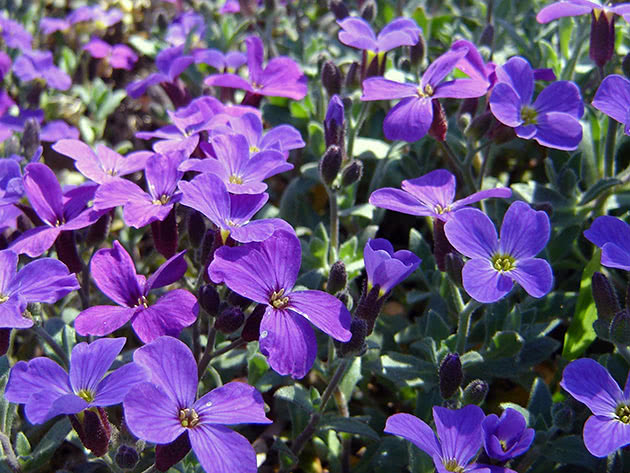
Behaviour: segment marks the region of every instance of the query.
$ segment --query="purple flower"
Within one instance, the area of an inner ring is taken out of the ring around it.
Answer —
[[[402,413],[392,415],[387,420],[384,432],[405,438],[432,457],[437,473],[447,473],[451,472],[464,473],[487,473],[515,473],[507,468],[471,463],[482,443],[481,425],[484,418],[484,412],[477,405],[469,405],[461,409],[453,410],[437,406],[433,407],[433,415],[437,432],[437,436],[425,422],[410,414]]]
[[[264,240],[271,236],[278,227],[275,222],[279,219],[269,219],[250,221],[254,214],[260,210],[268,200],[268,194],[230,194],[222,180],[215,175],[207,173],[199,175],[189,182],[180,182],[179,187],[183,195],[181,204],[198,210],[207,217],[219,228],[223,242],[230,236],[235,240],[242,243]]]
[[[518,282],[531,297],[541,298],[551,290],[553,282],[552,271],[548,261],[533,257],[545,247],[550,235],[549,220],[545,212],[532,210],[525,202],[515,201],[509,208],[504,217],[499,240],[494,225],[484,213],[476,209],[468,208],[459,210],[446,222],[444,230],[449,242],[457,251],[470,258],[465,264],[462,272],[463,286],[470,296],[479,302],[488,303],[495,302],[503,297],[512,289],[514,281]]]
[[[247,62],[247,57],[244,53],[234,51],[226,53],[225,54],[216,49],[197,49],[192,51],[196,64],[207,64],[222,72],[234,72],[241,66]]]
[[[148,192],[144,192],[139,186],[130,181],[123,179],[114,179],[99,186],[94,199],[94,208],[102,211],[106,211],[117,206],[124,206],[123,213],[125,224],[137,228],[141,228],[150,223],[164,220],[172,210],[174,205],[181,199],[181,193],[177,191],[177,185],[183,174],[177,169],[183,158],[180,153],[173,153],[165,155],[154,154],[146,160],[145,177],[147,184]]]
[[[595,361],[587,357],[570,362],[564,370],[560,385],[576,399],[586,405],[594,414],[586,420],[583,431],[584,444],[589,452],[596,457],[605,457],[624,446],[630,444],[630,382],[627,381],[623,392],[605,368]]]
[[[259,340],[261,352],[268,357],[269,364],[277,373],[299,379],[307,374],[315,360],[317,348],[315,335],[308,321],[337,340],[347,341],[351,338],[350,327],[351,316],[343,303],[333,296],[318,290],[293,291],[301,263],[301,249],[299,240],[293,231],[277,230],[271,237],[262,242],[249,243],[236,247],[223,246],[216,251],[209,269],[210,279],[216,283],[224,282],[231,290],[258,303],[267,305],[260,327],[260,336]]]
[[[10,57],[5,53],[6,52],[0,51],[0,81],[3,80],[6,75],[10,71],[12,62]],[[4,110],[1,112],[4,113]]]
[[[630,81],[621,75],[612,74],[604,78],[597,91],[593,100],[592,105],[597,109],[623,125],[625,134],[630,135]]]
[[[245,136],[234,134],[223,134],[212,137],[211,148],[217,158],[195,159],[189,159],[182,163],[179,170],[186,171],[192,170],[200,172],[215,174],[224,182],[229,192],[237,194],[259,194],[267,190],[267,185],[262,181],[276,174],[292,169],[293,165],[286,162],[283,153],[277,150],[260,151],[250,158],[250,147]],[[207,150],[210,146],[206,143],[202,143],[201,148]]]
[[[205,35],[206,31],[205,22],[203,16],[197,13],[191,11],[187,11],[178,16],[168,28],[165,39],[169,43],[174,46],[178,46],[185,45],[189,37],[193,37],[189,44],[197,44]]]
[[[277,57],[270,60],[263,69],[263,61],[264,53],[262,40],[256,36],[250,36],[245,41],[247,48],[249,75],[249,82],[236,74],[228,73],[209,76],[203,81],[207,85],[243,89],[253,96],[273,96],[286,97],[296,100],[300,100],[306,96],[307,90],[307,79],[296,62],[287,57]]]
[[[31,34],[27,32],[21,24],[17,22],[4,17],[5,16],[0,16],[0,34],[8,47],[22,50],[23,52],[31,50],[32,38]]]
[[[157,56],[155,62],[158,72],[151,74],[144,79],[132,83],[127,86],[127,92],[131,98],[138,98],[143,95],[148,87],[161,83],[174,83],[181,73],[194,62],[193,56],[189,54],[184,54],[184,45],[163,49]]]
[[[52,52],[46,51],[26,50],[16,59],[13,68],[14,74],[23,81],[29,81],[40,78],[46,81],[50,87],[60,90],[66,90],[70,88],[72,81],[68,75],[54,65]]]
[[[8,401],[19,404],[25,404],[25,415],[32,424],[40,424],[60,414],[75,414],[92,407],[103,407],[119,404],[134,385],[145,380],[147,375],[142,367],[135,363],[129,363],[104,376],[122,349],[125,344],[126,338],[107,338],[94,341],[90,344],[83,342],[78,344],[72,349],[69,374],[55,362],[45,357],[38,357],[28,362],[20,361],[12,367],[4,394]]]
[[[122,44],[117,44],[112,46],[98,38],[93,38],[90,42],[83,46],[83,50],[85,50],[94,58],[101,59],[105,57],[113,69],[120,69],[131,70],[138,59],[138,57],[129,46]]]
[[[406,250],[401,250],[394,252],[393,247],[389,241],[385,239],[379,238],[369,240],[364,247],[364,259],[368,282],[367,286],[368,292],[375,286],[379,286],[379,296],[381,297],[389,292],[395,286],[404,280],[417,269],[421,262],[420,258],[410,251]]]
[[[546,23],[562,17],[575,16],[593,12],[597,12],[597,16],[602,13],[611,15],[614,14],[624,15],[630,13],[630,3],[623,3],[612,6],[604,5],[597,1],[583,0],[562,0],[545,7],[538,13],[536,18],[539,23]]]
[[[13,204],[19,201],[23,195],[24,191],[20,166],[17,162],[12,159],[0,159],[0,208]]]
[[[33,326],[33,321],[22,316],[28,304],[35,302],[54,303],[69,293],[80,288],[79,284],[74,274],[70,274],[66,266],[61,262],[52,258],[44,258],[31,262],[17,272],[18,255],[10,250],[0,251],[0,328],[24,328]]]
[[[88,206],[89,202],[93,200],[96,189],[96,185],[86,185],[74,188],[64,194],[53,171],[45,165],[40,163],[31,163],[26,166],[23,179],[24,189],[34,211],[41,220],[43,225],[26,231],[17,240],[13,242],[10,248],[18,254],[26,254],[31,257],[39,256],[51,247],[59,235],[63,231],[75,230],[86,227],[97,221],[106,211],[98,211]]]
[[[66,30],[70,28],[70,22],[66,19],[62,18],[44,17],[40,19],[39,27],[41,32],[45,35],[49,35],[53,33],[58,31],[62,31]]]
[[[75,320],[75,330],[82,335],[107,335],[121,327],[130,320],[135,333],[143,343],[148,343],[163,335],[178,336],[182,329],[190,325],[196,320],[198,309],[196,297],[182,289],[170,290],[151,305],[147,298],[150,291],[172,284],[178,280],[185,274],[187,266],[183,256],[185,251],[180,252],[162,264],[148,280],[144,276],[136,274],[133,260],[118,241],[114,241],[112,249],[99,249],[93,257],[90,266],[92,276],[97,287],[118,305],[116,306],[93,306],[81,312]]]
[[[8,109],[15,104],[11,98],[6,94],[2,94],[0,97],[1,102],[0,105],[0,109],[4,109],[4,114],[0,118],[0,142],[5,140],[12,136],[14,132],[22,132],[26,121],[30,118],[35,118],[40,124],[44,118],[44,114],[42,110],[19,109],[19,115],[15,116],[8,113]]]
[[[502,414],[500,418],[493,414],[488,415],[482,422],[483,442],[485,451],[490,458],[503,462],[511,459],[522,454],[528,450],[534,438],[535,432],[533,428],[527,428],[527,423],[523,415],[514,409],[508,408]]]
[[[338,34],[339,41],[348,46],[362,50],[366,50],[371,52],[376,55],[380,54],[383,55],[390,50],[400,46],[413,46],[418,42],[422,31],[417,25],[414,20],[407,18],[397,18],[393,20],[381,30],[376,37],[370,25],[363,18],[357,17],[347,17],[342,20],[336,21],[341,28]]]
[[[209,392],[196,401],[198,385],[197,366],[191,351],[183,342],[171,337],[161,337],[134,352],[134,362],[143,367],[152,375],[150,381],[135,385],[124,399],[125,420],[130,431],[140,439],[159,444],[168,444],[183,436],[183,440],[190,445],[203,469],[209,473],[222,473],[226,472],[253,473],[257,472],[256,455],[247,439],[225,426],[246,423],[267,424],[271,422],[265,415],[263,398],[256,389],[244,383],[230,382]]]
[[[430,216],[445,222],[449,220],[455,211],[471,204],[487,198],[509,198],[513,192],[508,188],[498,188],[485,190],[474,193],[463,199],[454,201],[456,190],[456,180],[454,175],[445,169],[439,169],[414,179],[401,181],[402,190],[393,188],[382,188],[375,191],[370,195],[369,202],[374,206],[417,216]]]
[[[40,132],[40,140],[43,142],[56,142],[63,139],[71,139],[76,140],[80,137],[79,130],[75,127],[68,125],[64,120],[53,120],[42,126]]]
[[[96,153],[87,145],[81,141],[73,139],[64,139],[55,143],[52,148],[59,153],[69,157],[75,161],[76,168],[86,177],[91,180],[100,184],[113,180],[117,177],[120,177],[144,169],[148,158],[155,154],[147,151],[140,151],[132,153],[126,157],[123,156],[102,144],[96,145]]]
[[[420,84],[400,83],[378,77],[369,78],[363,81],[363,93],[361,100],[365,101],[378,100],[403,99],[390,110],[384,120],[383,129],[386,138],[392,140],[401,140],[411,142],[421,139],[428,131],[433,121],[433,109],[432,100],[440,98],[470,98],[482,96],[486,93],[488,84],[485,80],[473,79],[455,79],[450,81],[442,82],[458,63],[468,52],[468,48],[463,47],[451,50],[440,56],[428,67],[421,79]]]
[[[122,19],[123,15],[122,11],[115,8],[105,11],[101,8],[97,6],[87,6],[87,5],[75,9],[65,18],[69,23],[73,25],[80,22],[96,21],[97,25],[103,28],[107,28],[117,23]]]
[[[600,216],[594,220],[590,228],[584,232],[584,236],[591,242],[602,249],[601,258],[601,265],[608,267],[630,270],[630,226],[619,218],[611,216]]]
[[[324,131],[326,148],[332,145],[336,145],[345,151],[345,110],[343,102],[339,96],[335,94],[331,98],[328,105],[324,123]]]
[[[579,89],[574,83],[567,81],[558,81],[551,84],[542,91],[533,103],[534,79],[533,72],[528,62],[520,57],[513,57],[504,65],[496,69],[498,83],[494,86],[489,102],[491,111],[498,120],[505,125],[514,128],[517,136],[524,139],[534,139],[541,145],[557,149],[568,150],[576,149],[582,138],[582,128],[579,120],[585,112]]]

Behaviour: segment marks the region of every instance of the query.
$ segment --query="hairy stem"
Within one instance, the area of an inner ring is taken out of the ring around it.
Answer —
[[[331,265],[337,261],[339,238],[339,222],[338,207],[337,194],[336,190],[327,187],[329,199],[330,215],[330,238],[329,259],[329,263]]]
[[[7,464],[11,470],[15,473],[21,473],[21,468],[19,462],[11,444],[9,437],[4,433],[0,431],[0,444],[5,455]]]
[[[615,147],[617,130],[618,124],[614,119],[609,117],[608,120],[608,126],[605,145],[604,158],[604,177],[611,177],[615,175]]]
[[[36,335],[42,339],[55,353],[60,359],[66,368],[70,367],[69,366],[69,360],[67,355],[63,349],[42,326],[34,325],[32,329]]]
[[[462,311],[460,312],[459,317],[455,351],[461,355],[465,353],[467,339],[469,334],[471,317],[474,310],[478,308],[481,304],[473,299],[471,299],[464,307]]]
[[[212,323],[210,323],[208,331],[207,339],[207,343],[200,361],[198,365],[198,376],[201,377],[205,371],[212,358],[212,353],[214,346],[216,335],[216,331]]]

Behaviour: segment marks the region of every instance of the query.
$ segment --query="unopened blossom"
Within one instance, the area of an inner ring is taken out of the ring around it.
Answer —
[[[124,44],[117,44],[113,46],[98,38],[93,38],[82,48],[85,50],[94,58],[102,59],[105,58],[113,69],[120,69],[131,70],[138,59],[138,57],[130,47]]]
[[[60,90],[66,90],[70,88],[72,81],[70,77],[63,71],[54,65],[52,52],[47,51],[25,50],[15,61],[13,67],[14,74],[21,80],[26,82],[37,79],[41,79],[45,80],[49,87]]]
[[[226,426],[250,423],[267,424],[272,423],[265,415],[264,402],[260,393],[253,387],[241,382],[230,382],[211,391],[197,399],[198,379],[196,361],[191,351],[183,342],[171,337],[161,337],[135,351],[133,357],[135,363],[143,367],[150,375],[150,380],[135,385],[128,393],[123,402],[126,426],[137,438],[163,446],[177,441],[178,446],[185,445],[186,450],[192,448],[202,468],[208,473],[225,473],[229,472],[252,473],[257,472],[256,453],[247,439]]]
[[[377,285],[379,289],[379,295],[382,296],[390,292],[393,287],[397,285],[405,279],[417,269],[422,260],[409,250],[399,250],[395,252],[391,244],[388,240],[381,238],[369,240],[366,244],[364,250],[364,259],[368,282],[367,285],[368,291]]]
[[[338,341],[348,341],[351,337],[350,329],[351,316],[344,304],[332,295],[316,290],[294,291],[301,260],[301,249],[299,240],[293,230],[280,229],[263,242],[248,243],[237,247],[223,246],[216,251],[209,269],[209,276],[214,283],[224,283],[234,292],[266,306],[265,312],[260,325],[260,350],[268,359],[270,365],[277,373],[298,379],[305,376],[313,365],[317,350],[315,335],[308,321]]]
[[[539,298],[547,294],[552,288],[553,278],[551,267],[546,260],[535,257],[546,245],[550,235],[550,226],[547,214],[543,211],[535,211],[527,204],[521,201],[512,203],[505,215],[501,228],[499,240],[494,225],[488,216],[479,210],[471,208],[465,208],[457,211],[445,224],[444,230],[450,244],[458,251],[469,258],[462,271],[463,287],[473,299],[483,303],[490,303],[499,300],[510,292],[515,282],[519,283],[530,296]]]
[[[601,83],[594,97],[592,104],[595,108],[617,121],[622,125],[626,135],[630,135],[630,81],[621,75],[613,74],[605,77]]]
[[[588,230],[584,231],[584,236],[592,243],[602,249],[601,258],[601,263],[603,266],[622,269],[627,271],[630,270],[630,226],[622,220],[616,217],[610,216],[600,216],[595,219]]]
[[[112,249],[100,249],[94,255],[90,264],[91,274],[96,285],[101,291],[117,304],[93,306],[81,312],[75,320],[75,330],[82,335],[96,335],[101,336],[109,334],[131,321],[132,328],[142,342],[147,343],[163,335],[178,336],[183,328],[189,326],[196,320],[198,309],[196,297],[184,289],[170,290],[151,304],[147,298],[151,291],[171,284],[180,279],[186,271],[187,265],[183,256],[185,251],[180,252],[161,265],[148,279],[136,273],[133,260],[118,241],[114,241]]]
[[[526,420],[520,412],[511,408],[506,408],[499,418],[496,414],[489,414],[482,422],[483,441],[484,449],[490,458],[500,461],[507,461],[526,452],[533,442],[535,433],[534,429],[528,428]]]
[[[127,86],[127,93],[133,98],[138,98],[143,95],[148,87],[161,83],[174,83],[183,71],[195,61],[192,55],[184,53],[184,45],[163,49],[156,57],[155,62],[158,72],[151,74],[144,79],[132,83]]]

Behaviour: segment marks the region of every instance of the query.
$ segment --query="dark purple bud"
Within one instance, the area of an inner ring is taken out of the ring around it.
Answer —
[[[610,325],[610,336],[612,341],[626,346],[630,345],[630,312],[624,309],[618,312],[615,315]]]
[[[11,328],[0,328],[0,356],[2,356],[6,354],[10,346]]]
[[[155,249],[167,259],[175,255],[178,244],[178,231],[176,217],[175,205],[163,221],[155,221],[151,223],[151,227]]]
[[[243,309],[245,309],[253,302],[249,299],[237,293],[232,291],[228,294],[227,301],[232,305],[237,306]]]
[[[261,322],[264,315],[267,306],[264,304],[258,304],[249,316],[246,321],[241,334],[241,338],[247,342],[254,341],[259,339]]]
[[[34,118],[30,118],[26,120],[24,125],[24,129],[22,137],[22,145],[26,158],[29,159],[34,155],[37,149],[41,145],[40,138],[40,126],[38,121]]]
[[[630,78],[630,53],[629,53],[624,56],[624,57],[622,61],[622,70],[626,78]]]
[[[210,284],[200,286],[198,299],[200,305],[209,315],[214,316],[217,314],[219,308],[220,302],[220,298],[218,292],[214,286]]]
[[[139,455],[135,448],[128,445],[122,444],[118,449],[115,457],[115,461],[118,466],[123,469],[133,469],[137,463],[139,459]]]
[[[188,217],[187,222],[187,232],[189,241],[192,246],[196,248],[200,246],[204,238],[206,231],[206,225],[203,217],[200,212],[193,209],[189,209]]]
[[[443,142],[445,141],[448,127],[448,123],[446,115],[444,110],[441,104],[438,99],[432,99],[433,113],[433,120],[428,132],[429,135],[438,141]]]
[[[324,62],[322,68],[321,79],[324,86],[330,98],[331,97],[336,94],[340,94],[343,78],[342,73],[336,64],[332,60],[328,60]]]
[[[334,95],[329,102],[326,115],[324,122],[324,126],[325,142],[327,147],[334,145],[338,146],[342,152],[342,158],[344,153],[345,143],[345,133],[344,129],[345,125],[345,119],[344,115],[345,111],[345,106],[343,101],[336,95]]]
[[[81,272],[83,265],[82,261],[78,254],[75,239],[74,231],[62,231],[57,238],[55,242],[55,247],[58,259],[66,265],[71,273],[77,273]]]
[[[592,277],[591,285],[593,298],[595,302],[597,309],[598,318],[608,323],[610,323],[615,315],[621,310],[621,308],[614,290],[607,277],[603,274],[599,272],[595,272]]]
[[[548,216],[550,219],[553,215],[553,205],[549,202],[541,202],[537,203],[531,205],[533,209],[539,211],[544,211]]]
[[[346,77],[345,84],[347,88],[355,88],[358,84],[359,75],[360,67],[359,63],[355,61],[350,64]]]
[[[387,296],[379,297],[380,287],[378,284],[372,287],[370,291],[367,291],[367,280],[365,280],[363,286],[363,290],[355,312],[355,317],[366,321],[367,327],[367,334],[370,335],[374,328],[378,315],[379,315],[386,297]]]
[[[463,260],[459,254],[452,252],[446,254],[445,263],[446,268],[446,272],[451,280],[459,287],[463,287],[462,284],[462,271],[464,264]]]
[[[354,160],[346,166],[342,171],[341,186],[344,187],[348,187],[353,184],[357,182],[361,179],[363,170],[363,165],[362,161],[358,160]]]
[[[328,147],[328,148],[322,157],[319,163],[319,171],[320,177],[326,186],[330,186],[336,178],[340,170],[342,159],[341,149],[337,145],[333,145]]]
[[[337,20],[341,20],[349,16],[349,12],[343,0],[331,0],[329,3],[329,7],[331,11],[334,15]]]
[[[502,124],[493,119],[489,134],[489,138],[496,144],[500,145],[511,141],[516,138],[516,135],[513,128],[507,126]]]
[[[242,101],[241,100],[241,105],[246,105],[251,106],[255,108],[259,107],[263,97],[262,95],[249,92],[246,92],[246,93]]]
[[[347,283],[347,273],[345,265],[343,261],[339,260],[332,265],[330,269],[326,289],[330,294],[335,294],[345,288]]]
[[[108,213],[103,215],[93,224],[89,228],[88,233],[86,239],[86,243],[90,246],[95,246],[99,244],[107,238],[110,229],[112,218],[112,213]]]
[[[109,423],[107,415],[104,409],[99,407],[84,410],[78,415],[70,415],[68,416],[73,427],[84,446],[92,452],[95,456],[100,457],[106,454],[108,450],[109,441],[111,436],[111,427]]]
[[[244,313],[240,307],[230,307],[223,310],[215,319],[215,329],[227,335],[232,333],[239,329],[243,323],[245,319]]]
[[[481,405],[484,401],[486,397],[489,390],[489,386],[488,383],[480,379],[475,379],[468,384],[465,388],[463,394],[463,404],[466,405],[470,404]]]
[[[191,100],[191,97],[187,90],[182,86],[178,85],[177,83],[165,82],[161,82],[160,85],[167,95],[171,101],[175,110],[185,106],[189,104]]]
[[[444,229],[445,222],[434,217],[433,222],[434,223],[433,230],[433,252],[437,267],[441,272],[445,272],[447,270],[446,263],[446,258],[449,253],[456,253],[456,251],[449,242],[445,234]]]
[[[361,356],[367,349],[365,341],[367,335],[368,325],[366,321],[362,319],[354,318],[351,323],[350,330],[352,335],[350,341],[343,343],[336,342],[338,355],[342,357],[353,356]]]
[[[362,9],[361,7],[360,15],[363,19],[369,22],[373,21],[376,16],[377,12],[377,6],[374,0],[368,0],[364,2]]]
[[[158,444],[155,448],[155,467],[160,471],[165,472],[172,466],[176,464],[184,458],[191,448],[188,433],[184,432],[172,442],[167,444]]]
[[[615,44],[615,36],[614,27],[615,17],[614,13],[605,11],[601,9],[592,9],[592,16],[590,42],[589,56],[599,68],[603,68],[607,62],[611,59],[614,52]]]
[[[412,66],[417,67],[421,64],[424,58],[426,47],[425,40],[422,34],[420,34],[418,42],[414,45],[410,46],[409,54],[409,58]]]
[[[553,423],[553,425],[562,431],[567,432],[571,431],[573,424],[574,414],[573,410],[568,403],[564,402],[556,403],[552,404],[551,412]]]
[[[492,47],[494,36],[494,28],[492,24],[487,24],[483,30],[479,40],[479,45],[484,46]]]
[[[439,381],[440,393],[444,399],[449,399],[457,392],[463,380],[463,371],[461,361],[459,355],[456,353],[450,353],[444,357],[439,368]]]

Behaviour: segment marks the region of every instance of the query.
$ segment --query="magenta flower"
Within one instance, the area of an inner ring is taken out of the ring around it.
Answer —
[[[621,75],[612,74],[604,78],[599,87],[591,104],[597,109],[623,125],[625,134],[630,136],[630,81]]]
[[[622,3],[611,6],[603,4],[597,1],[585,0],[562,0],[545,7],[538,13],[536,18],[539,23],[546,23],[562,17],[576,16],[592,12],[597,15],[602,14],[610,15],[615,14],[624,15],[630,13],[630,3]]]
[[[129,70],[133,69],[133,65],[137,62],[138,57],[129,46],[122,44],[110,45],[104,41],[98,38],[92,38],[87,44],[83,46],[83,50],[85,50],[94,58],[102,59],[105,58],[109,63],[113,69],[122,69]]]
[[[92,306],[81,312],[75,320],[75,330],[82,335],[96,335],[101,336],[109,334],[121,327],[131,320],[131,324],[137,336],[145,344],[163,335],[178,336],[182,329],[190,325],[196,320],[198,309],[196,297],[184,289],[177,289],[170,291],[151,304],[147,298],[150,291],[172,284],[178,280],[185,274],[187,266],[183,256],[185,251],[180,252],[162,264],[154,274],[147,279],[143,276],[136,274],[133,260],[118,241],[114,241],[112,249],[100,249],[94,254],[90,266],[92,276],[97,287],[118,305]]]
[[[463,287],[473,299],[483,303],[495,302],[510,292],[516,280],[530,296],[539,298],[547,294],[552,288],[553,278],[551,267],[546,260],[533,257],[545,247],[550,235],[549,220],[545,212],[532,210],[525,202],[515,201],[509,208],[504,217],[499,240],[495,227],[489,218],[480,210],[469,208],[459,210],[445,223],[444,230],[450,244],[458,251],[469,258],[462,271]]]
[[[21,24],[17,22],[4,17],[5,16],[0,16],[0,35],[8,47],[18,49],[22,51],[30,51],[32,47],[32,37],[30,33],[28,33]]]
[[[148,87],[161,83],[174,83],[183,71],[194,62],[193,56],[189,54],[184,54],[184,45],[163,49],[156,57],[155,62],[158,72],[151,74],[144,79],[132,83],[128,85],[126,90],[130,97],[134,98],[138,98],[143,95]]]
[[[622,220],[616,217],[610,216],[600,216],[595,219],[589,229],[584,232],[584,236],[592,243],[602,249],[601,258],[601,264],[607,267],[623,269],[627,271],[630,270],[630,226]]]
[[[21,80],[26,82],[37,79],[44,79],[50,87],[60,90],[65,90],[69,89],[72,83],[71,77],[54,65],[52,52],[47,51],[23,50],[21,55],[15,61],[13,67],[14,74]]]
[[[192,36],[191,44],[195,44],[205,37],[206,29],[205,22],[203,16],[192,11],[187,11],[179,15],[168,27],[165,39],[169,43],[174,46],[181,46],[185,45],[189,37]]]
[[[75,345],[71,354],[69,373],[52,360],[44,357],[38,357],[28,362],[20,361],[12,367],[4,394],[8,401],[18,404],[24,404],[26,417],[32,424],[40,424],[60,414],[75,414],[93,407],[103,407],[119,404],[134,385],[147,379],[147,374],[143,368],[135,363],[129,363],[104,376],[125,345],[126,338],[104,338],[88,344],[84,342]]]
[[[315,335],[308,321],[337,340],[347,341],[351,338],[350,327],[351,316],[343,303],[333,296],[318,290],[293,291],[301,261],[301,249],[299,240],[294,232],[281,229],[263,242],[249,243],[236,247],[223,246],[216,251],[209,269],[210,279],[217,284],[223,282],[233,291],[256,302],[267,306],[261,322],[259,343],[261,351],[267,358],[272,369],[282,375],[288,374],[297,379],[304,377],[313,365],[317,349]]]
[[[508,408],[499,417],[494,414],[490,414],[483,420],[482,425],[483,439],[484,449],[490,458],[503,462],[509,460],[526,452],[529,448],[534,440],[535,432],[533,428],[527,428],[527,422],[523,415],[515,409]]]
[[[134,362],[144,368],[151,376],[149,381],[136,384],[126,396],[123,403],[126,423],[130,431],[138,438],[161,445],[176,441],[180,445],[184,443],[191,447],[203,469],[209,473],[223,473],[228,472],[253,473],[257,472],[256,455],[248,440],[226,426],[246,423],[267,424],[271,422],[265,415],[263,398],[256,389],[244,383],[230,382],[207,393],[196,400],[198,387],[197,366],[191,350],[182,342],[172,337],[160,337],[153,342],[134,351]]]

